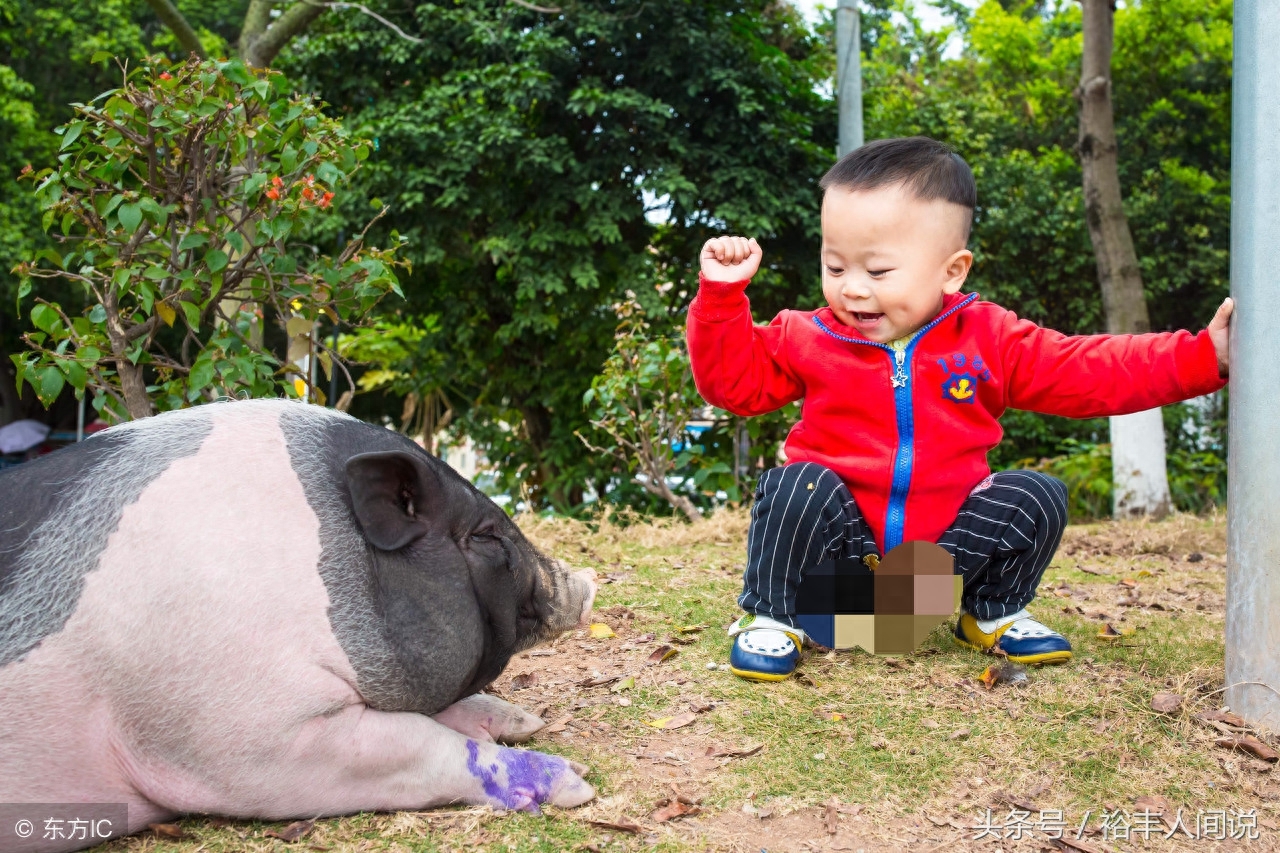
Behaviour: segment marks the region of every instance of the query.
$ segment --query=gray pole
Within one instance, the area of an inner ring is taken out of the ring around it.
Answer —
[[[836,11],[837,92],[839,123],[838,156],[842,156],[861,146],[864,142],[860,56],[860,19],[857,0],[838,0]]]
[[[1276,426],[1280,421],[1280,401],[1275,392],[1275,366],[1280,359],[1280,341],[1276,317],[1280,316],[1280,284],[1275,280],[1280,261],[1280,155],[1275,143],[1280,136],[1280,51],[1280,5],[1272,0],[1236,0],[1234,11],[1234,40],[1232,156],[1231,292],[1237,306],[1231,322],[1231,385],[1229,397],[1228,558],[1225,628],[1225,701],[1232,709],[1253,724],[1280,731],[1280,565],[1280,456],[1275,443]]]

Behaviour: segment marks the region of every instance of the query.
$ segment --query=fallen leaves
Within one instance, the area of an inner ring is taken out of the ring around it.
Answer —
[[[659,801],[657,809],[652,813],[651,818],[656,822],[663,823],[683,816],[695,816],[701,813],[701,809],[688,798],[683,795]]]
[[[648,656],[647,660],[650,665],[657,665],[678,655],[679,651],[672,646],[667,644],[663,644],[657,648]]]
[[[517,675],[511,679],[511,689],[515,691],[529,688],[537,684],[539,680],[536,673],[531,672]]]
[[[1107,622],[1102,629],[1100,629],[1097,635],[1099,639],[1110,641],[1115,641],[1120,639],[1126,635],[1112,626],[1110,622]]]
[[[714,758],[741,758],[753,756],[761,751],[765,744],[762,742],[736,749],[724,747],[707,747],[705,757]]]
[[[1215,739],[1216,746],[1244,751],[1264,761],[1275,762],[1280,758],[1280,754],[1270,747],[1255,737],[1246,734],[1235,737]]]
[[[1001,684],[1008,684],[1016,686],[1024,686],[1028,681],[1026,667],[1007,661],[989,665],[980,676],[981,682],[988,691]]]
[[[608,639],[617,636],[610,626],[604,623],[595,623],[590,625],[588,630],[591,638],[596,639]]]
[[[693,712],[685,712],[671,717],[665,717],[649,721],[646,721],[646,725],[660,729],[669,730],[679,728],[688,725],[697,719],[697,714]]]
[[[1144,810],[1152,814],[1159,816],[1168,828],[1172,829],[1177,822],[1169,816],[1176,811],[1165,797],[1158,795],[1145,795],[1135,798],[1135,809]]]
[[[1239,728],[1243,728],[1247,726],[1246,721],[1240,716],[1230,712],[1220,711],[1206,711],[1200,712],[1194,715],[1194,719],[1203,722],[1215,722]]]
[[[554,733],[565,731],[569,723],[573,718],[573,714],[567,714],[552,722],[540,730],[539,734]]]
[[[635,676],[628,676],[619,680],[614,685],[610,687],[610,692],[615,693],[627,690],[634,689],[636,685]]]
[[[189,836],[182,831],[181,827],[176,824],[168,823],[153,823],[148,825],[148,828],[156,835],[163,838],[175,840],[187,839]]]
[[[303,838],[315,828],[315,820],[302,820],[291,823],[281,831],[269,830],[263,833],[265,837],[273,837],[291,843]]]
[[[621,817],[614,821],[587,821],[588,825],[607,830],[632,834],[638,834],[643,832],[643,827],[625,817]]]
[[[1175,714],[1181,709],[1184,699],[1183,695],[1167,692],[1159,692],[1154,695],[1151,701],[1151,706],[1154,711],[1163,714]]]

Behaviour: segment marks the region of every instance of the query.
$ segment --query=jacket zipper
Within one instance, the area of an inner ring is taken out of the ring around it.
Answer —
[[[841,335],[827,328],[814,313],[813,320],[823,332],[844,342],[873,346],[885,350],[891,359],[893,372],[890,378],[894,395],[895,417],[899,440],[894,456],[889,502],[886,511],[883,550],[885,554],[902,543],[905,526],[905,505],[913,475],[914,457],[914,420],[911,396],[912,358],[915,348],[925,334],[949,316],[978,298],[978,294],[972,293],[921,328],[915,336],[903,347],[895,348],[890,345]]]

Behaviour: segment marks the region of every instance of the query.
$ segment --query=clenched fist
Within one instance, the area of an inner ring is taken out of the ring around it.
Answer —
[[[752,278],[758,271],[762,257],[762,251],[756,240],[735,236],[712,238],[704,245],[701,255],[701,270],[704,277],[710,281],[723,282],[735,282]]]

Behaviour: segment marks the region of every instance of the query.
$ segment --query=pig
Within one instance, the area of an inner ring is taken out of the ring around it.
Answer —
[[[189,812],[274,820],[468,803],[536,812],[543,803],[570,808],[594,798],[583,768],[560,757],[500,745],[527,739],[543,721],[483,691],[515,653],[587,621],[596,590],[590,572],[573,574],[535,549],[499,507],[439,460],[397,433],[321,407],[279,400],[219,402],[119,425],[83,442],[0,474],[0,803],[126,803],[129,833]],[[82,839],[14,838],[0,825],[0,849],[58,851],[92,846]]]

